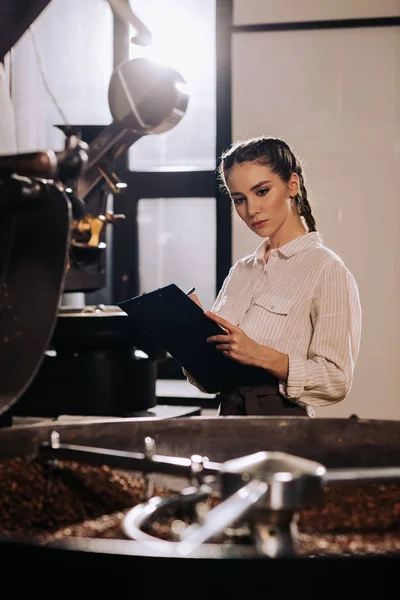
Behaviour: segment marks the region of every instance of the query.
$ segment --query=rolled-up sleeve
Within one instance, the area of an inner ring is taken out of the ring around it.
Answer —
[[[354,278],[343,263],[335,260],[328,263],[322,272],[316,286],[312,301],[311,316],[313,331],[309,346],[307,358],[303,358],[289,355],[289,368],[287,380],[280,383],[280,392],[288,398],[309,406],[324,406],[342,401],[350,391],[353,379],[353,374],[360,347],[362,315],[358,289]]]

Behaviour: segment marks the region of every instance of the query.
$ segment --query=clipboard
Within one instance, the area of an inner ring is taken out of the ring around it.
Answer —
[[[227,391],[239,386],[260,385],[270,380],[271,376],[262,368],[244,365],[225,356],[206,340],[210,336],[226,333],[219,325],[207,317],[202,309],[175,284],[169,285],[118,303],[119,308],[126,313],[135,324],[158,343],[209,393]]]

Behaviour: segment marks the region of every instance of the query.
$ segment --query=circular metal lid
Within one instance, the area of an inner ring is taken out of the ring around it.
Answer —
[[[189,98],[185,81],[181,74],[175,70],[145,58],[135,58],[119,65],[112,74],[109,86],[109,102],[110,110],[114,120],[124,127],[143,134],[162,133],[171,129],[181,120],[186,111]]]

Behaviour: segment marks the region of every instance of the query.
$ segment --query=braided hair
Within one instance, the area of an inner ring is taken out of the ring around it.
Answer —
[[[218,173],[224,188],[227,189],[227,185],[226,178],[231,168],[236,164],[240,164],[250,162],[256,162],[267,166],[285,182],[289,182],[290,178],[293,173],[297,173],[299,180],[299,191],[295,198],[296,206],[300,216],[304,217],[309,232],[316,231],[316,223],[312,213],[304,181],[303,171],[300,161],[294,154],[288,145],[282,140],[278,138],[264,136],[260,136],[246,140],[233,143],[228,150],[222,153],[220,164],[218,168]]]

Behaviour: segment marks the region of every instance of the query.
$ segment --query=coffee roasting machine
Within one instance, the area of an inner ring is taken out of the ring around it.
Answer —
[[[118,219],[104,212],[104,186],[114,169],[114,160],[142,135],[170,128],[183,116],[189,98],[174,83],[183,81],[177,72],[158,70],[150,62],[130,61],[116,70],[110,82],[110,105],[114,122],[88,141],[75,130],[67,131],[64,151],[0,157],[0,557],[3,585],[17,592],[92,594],[132,593],[188,595],[195,593],[211,597],[265,594],[286,598],[301,592],[309,598],[388,598],[397,595],[397,571],[400,564],[400,422],[357,419],[310,419],[306,417],[197,417],[168,419],[144,417],[53,419],[12,422],[29,389],[36,383],[50,343],[61,355],[76,352],[76,340],[104,343],[108,352],[122,355],[141,332],[127,331],[124,319],[99,308],[99,325],[78,316],[70,320],[59,307],[64,290],[90,285],[79,270],[90,262],[92,275],[101,277],[101,244],[105,223]],[[12,9],[0,4],[0,58],[0,60],[49,1],[14,0]],[[14,20],[16,3],[26,17],[25,25]],[[40,393],[30,397],[35,413],[45,386],[40,384]],[[151,341],[142,337],[138,343],[151,355]],[[118,87],[118,80],[126,81],[130,97]]]
[[[121,183],[117,174],[118,166],[132,144],[144,136],[167,132],[179,122],[185,114],[189,99],[184,79],[177,71],[144,58],[137,58],[118,65],[111,76],[108,92],[109,105],[113,120],[109,126],[61,126],[67,137],[65,151],[56,153],[51,150],[24,155],[0,157],[1,202],[8,219],[0,224],[7,233],[3,238],[3,252],[9,262],[2,272],[3,319],[8,322],[5,344],[1,352],[5,377],[15,379],[9,382],[9,405],[14,404],[14,415],[51,417],[64,414],[77,415],[129,416],[145,412],[156,405],[157,362],[166,357],[166,352],[128,321],[126,314],[117,306],[96,305],[79,307],[58,306],[65,293],[93,292],[106,286],[106,228],[115,224],[116,233],[125,216],[107,209],[108,195],[121,192]],[[119,11],[116,17],[128,19],[137,29],[136,43],[146,44],[152,35],[123,0],[111,0],[110,5]],[[37,266],[43,259],[53,271],[51,279]],[[38,337],[30,328],[40,329],[40,345],[27,345],[26,341]],[[8,363],[20,356],[20,370],[17,375]],[[3,7],[3,23],[17,13]],[[57,239],[57,250],[52,251],[52,238]],[[10,236],[15,223],[16,239]],[[27,237],[27,228],[37,233]],[[37,2],[42,9],[48,2]],[[21,242],[29,238],[29,246]],[[49,196],[57,196],[52,203]],[[19,403],[13,402],[18,394]]]

